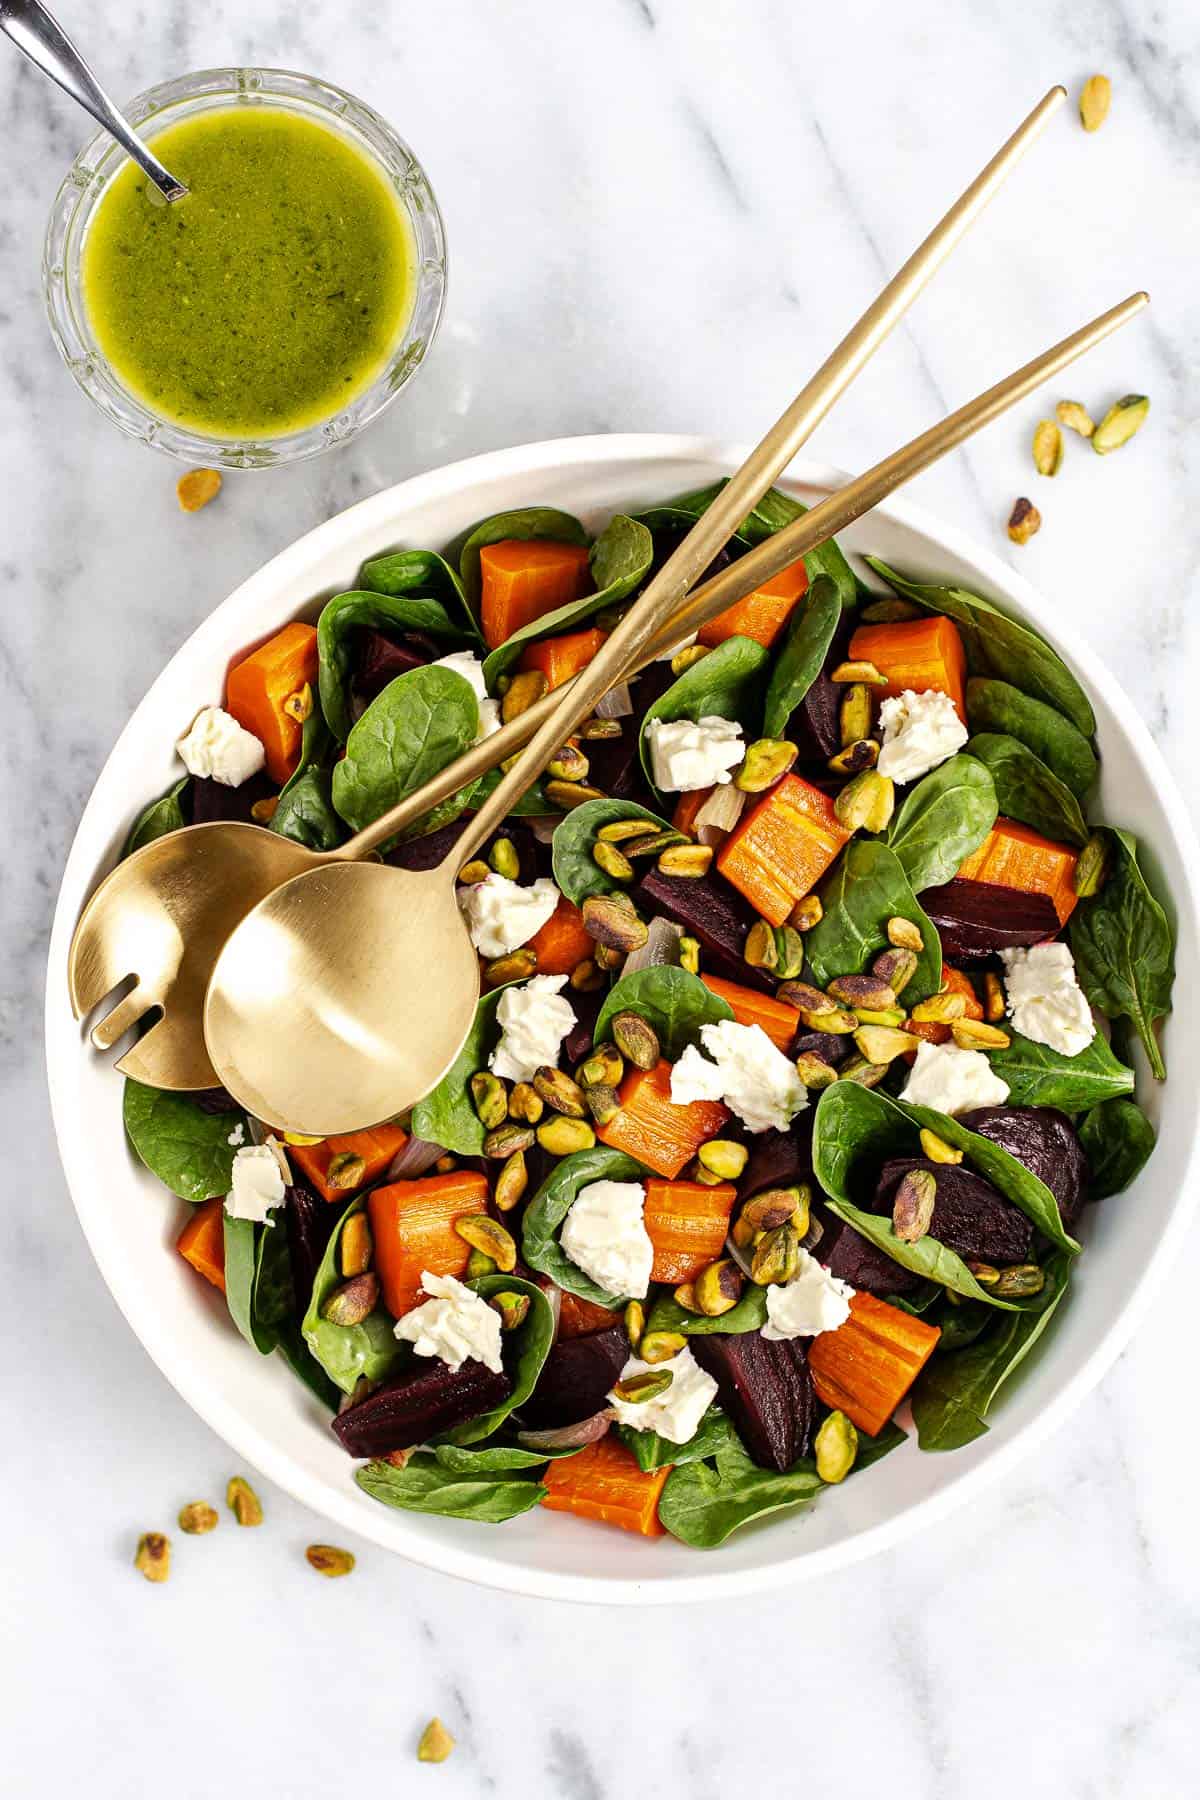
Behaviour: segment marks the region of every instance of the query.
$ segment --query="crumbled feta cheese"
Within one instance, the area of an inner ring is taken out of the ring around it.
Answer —
[[[1080,1054],[1094,1038],[1096,1029],[1090,1006],[1078,983],[1074,962],[1068,945],[1059,941],[1000,951],[1005,965],[1005,984],[1009,1010],[1015,1029],[1031,1041],[1047,1045],[1068,1058]]]
[[[232,1187],[225,1200],[225,1211],[230,1217],[258,1222],[269,1222],[268,1215],[271,1209],[280,1205],[285,1200],[285,1183],[278,1161],[270,1145],[250,1145],[238,1149],[232,1164]]]
[[[245,1134],[244,1125],[239,1121],[227,1136],[226,1143],[235,1148],[242,1146],[245,1140]]]
[[[673,1066],[671,1076],[671,1100],[682,1106],[698,1100],[723,1100],[751,1132],[787,1129],[793,1116],[807,1106],[807,1093],[792,1062],[775,1046],[759,1025],[746,1026],[729,1020],[703,1025],[699,1036],[709,1061],[691,1044]]]
[[[529,1082],[539,1066],[557,1066],[562,1041],[574,1027],[576,1016],[570,1002],[559,992],[567,983],[567,976],[535,976],[524,984],[506,989],[502,994],[497,1009],[497,1019],[503,1033],[489,1060],[491,1070],[503,1079]]]
[[[265,751],[262,742],[222,708],[209,706],[198,714],[189,731],[177,744],[177,751],[190,775],[201,778],[211,778],[224,785],[238,787],[264,767]]]
[[[452,1276],[441,1277],[426,1271],[421,1276],[422,1289],[430,1298],[397,1321],[393,1335],[412,1344],[416,1355],[440,1358],[451,1370],[458,1370],[466,1359],[475,1359],[496,1374],[502,1371],[500,1314],[479,1295]]]
[[[555,912],[560,892],[550,878],[539,878],[529,888],[493,871],[482,882],[460,887],[457,891],[458,902],[466,920],[472,943],[481,955],[488,958],[503,956],[529,941]]]
[[[962,722],[949,695],[932,689],[917,693],[906,689],[900,696],[886,699],[880,709],[879,719],[883,732],[883,745],[877,763],[877,772],[900,783],[907,783],[927,773],[957,752],[968,739],[969,732]]]
[[[644,1298],[648,1290],[654,1249],[644,1223],[645,1190],[641,1183],[600,1180],[582,1188],[569,1209],[560,1234],[560,1247],[575,1265],[609,1293],[631,1298]]]
[[[634,1429],[654,1432],[672,1443],[683,1444],[692,1438],[717,1393],[717,1382],[698,1365],[689,1347],[685,1347],[671,1359],[651,1365],[631,1356],[621,1371],[621,1381],[646,1372],[671,1372],[671,1385],[662,1393],[648,1401],[633,1403],[621,1400],[612,1392],[607,1397],[618,1422]]]
[[[900,1098],[952,1116],[980,1107],[1005,1104],[1010,1088],[993,1070],[986,1055],[978,1051],[962,1049],[951,1043],[936,1045],[922,1042],[918,1047],[915,1060]]]
[[[834,1276],[805,1249],[799,1251],[799,1269],[793,1280],[784,1285],[771,1284],[766,1291],[767,1322],[761,1327],[762,1337],[772,1341],[780,1341],[802,1336],[814,1336],[826,1331],[835,1330],[850,1317],[850,1301],[856,1292],[849,1284]]]
[[[498,730],[501,724],[499,703],[488,696],[481,659],[468,649],[439,658],[430,666],[447,668],[463,677],[471,687],[476,696],[478,704],[478,726],[474,742],[478,743]]]
[[[738,722],[707,714],[696,722],[686,719],[667,721],[655,719],[647,725],[647,738],[651,752],[653,780],[661,791],[693,791],[729,782],[731,770],[740,764],[746,752]]]

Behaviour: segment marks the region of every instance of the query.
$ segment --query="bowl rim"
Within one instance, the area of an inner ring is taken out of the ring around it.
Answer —
[[[225,1395],[211,1390],[193,1367],[171,1356],[171,1332],[108,1251],[91,1205],[87,1148],[67,1115],[66,1070],[71,1058],[93,1054],[79,1039],[66,999],[66,956],[78,908],[99,877],[87,839],[105,769],[134,728],[147,696],[167,672],[192,656],[200,639],[227,637],[226,625],[257,592],[299,577],[318,553],[365,531],[386,542],[389,517],[491,480],[556,468],[585,458],[591,463],[694,461],[698,468],[737,467],[749,447],[728,440],[688,434],[626,433],[541,440],[459,460],[394,484],[317,526],[258,568],[202,620],[152,682],[120,733],[96,778],[68,853],[55,908],[47,964],[45,1027],[47,1075],[57,1145],[75,1212],[106,1285],[136,1336],[179,1395],[238,1455],[317,1514],[418,1564],[489,1588],[547,1599],[608,1604],[672,1605],[760,1592],[848,1567],[944,1519],[1017,1466],[1050,1437],[1105,1375],[1145,1316],[1191,1225],[1200,1192],[1195,1176],[1200,1145],[1200,1116],[1193,1114],[1177,1194],[1160,1236],[1101,1339],[1040,1413],[976,1465],[949,1476],[937,1492],[907,1503],[895,1514],[830,1545],[785,1556],[760,1568],[724,1571],[708,1558],[696,1573],[648,1583],[629,1577],[577,1575],[498,1562],[464,1544],[418,1537],[401,1550],[394,1541],[400,1514],[383,1510],[378,1533],[353,1493],[332,1492],[244,1417]],[[1184,892],[1172,895],[1182,922],[1200,898],[1200,845],[1174,779],[1132,703],[1093,651],[1056,621],[1049,633],[1084,680],[1118,716],[1146,773],[1162,793],[1185,876]],[[892,499],[875,511],[977,567],[994,587],[1040,622],[1046,606],[1031,583],[992,551],[907,500]],[[850,478],[836,466],[795,458],[779,479],[818,489],[833,489]]]

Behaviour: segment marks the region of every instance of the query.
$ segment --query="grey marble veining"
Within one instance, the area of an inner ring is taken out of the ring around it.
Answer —
[[[52,349],[38,297],[41,235],[57,177],[86,133],[86,121],[11,55],[0,57],[7,181],[0,211],[0,714],[4,720],[0,1066],[6,1154],[0,1378],[7,1423],[0,1617],[3,1765],[16,1793],[323,1795],[361,1790],[602,1800],[621,1794],[894,1794],[906,1800],[999,1800],[1014,1793],[1128,1800],[1194,1793],[1200,1628],[1188,1390],[1196,1366],[1190,1270],[1179,1269],[1133,1348],[1051,1445],[964,1515],[898,1551],[826,1581],[700,1614],[566,1609],[475,1591],[364,1548],[352,1581],[317,1583],[301,1560],[321,1523],[270,1489],[263,1532],[221,1531],[159,1592],[128,1567],[136,1533],[224,1484],[230,1456],[157,1374],[109,1300],[69,1208],[51,1137],[38,1049],[41,971],[54,892],[75,821],[115,735],[165,659],[232,585],[314,523],[404,475],[500,444],[589,431],[666,428],[752,438],[1046,85],[1105,69],[1115,84],[1112,119],[1095,138],[1063,116],[812,445],[813,453],[858,468],[1133,288],[1149,287],[1154,309],[1070,376],[1069,389],[1097,411],[1129,389],[1152,396],[1151,424],[1128,452],[1101,461],[1073,440],[1059,478],[1038,481],[1028,459],[1036,403],[919,480],[913,498],[1010,556],[1116,669],[1190,794],[1200,746],[1197,704],[1199,330],[1194,295],[1200,211],[1200,17],[1190,0],[843,3],[823,11],[778,0],[517,0],[355,8],[245,0],[127,10],[60,6],[119,96],[191,67],[255,60],[325,73],[378,106],[416,146],[440,196],[451,242],[451,304],[436,352],[407,399],[350,449],[292,471],[229,479],[217,505],[190,519],[176,509],[173,465],[117,437],[75,390]],[[438,1711],[460,1739],[443,1770],[414,1768],[415,1734]],[[1028,548],[1009,547],[1002,526],[1017,493],[1036,498],[1046,524]]]

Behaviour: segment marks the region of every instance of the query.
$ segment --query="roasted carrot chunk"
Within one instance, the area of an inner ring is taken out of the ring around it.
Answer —
[[[597,1136],[609,1146],[625,1152],[659,1175],[674,1180],[694,1155],[700,1144],[718,1133],[730,1115],[721,1102],[697,1101],[681,1106],[672,1104],[670,1094],[671,1065],[663,1059],[650,1071],[632,1069],[625,1077],[619,1090],[620,1110],[608,1124],[597,1129]]]
[[[493,649],[534,620],[588,593],[590,583],[587,547],[545,540],[504,540],[480,550],[481,600],[481,623],[486,644]]]
[[[295,621],[231,669],[226,683],[226,709],[246,729],[263,741],[267,769],[272,779],[282,784],[294,773],[298,762],[303,726],[303,689],[309,687],[308,705],[317,704],[313,693],[318,675],[317,632],[311,625]],[[287,710],[290,700],[295,710]]]
[[[407,1134],[398,1126],[385,1125],[355,1133],[331,1137],[310,1145],[287,1145],[287,1154],[324,1200],[343,1203],[348,1197],[384,1174],[392,1160],[408,1141]],[[329,1181],[330,1169],[336,1158],[342,1159],[334,1171],[335,1181]],[[363,1167],[360,1172],[348,1158],[361,1158]]]
[[[736,1022],[743,1025],[758,1025],[781,1051],[788,1052],[800,1026],[798,1011],[769,996],[716,976],[703,974],[701,978],[710,991],[727,1002],[732,1009]]]
[[[982,844],[959,868],[957,876],[1030,893],[1043,893],[1053,902],[1061,926],[1067,922],[1077,902],[1073,881],[1079,852],[1044,837],[1026,826],[1001,816]]]
[[[224,1262],[224,1198],[219,1196],[204,1201],[193,1209],[176,1241],[176,1246],[182,1256],[207,1280],[224,1293],[226,1288]]]
[[[561,1298],[559,1310],[558,1338],[564,1340],[590,1335],[618,1324],[622,1318],[620,1313],[564,1291]]]
[[[658,1504],[670,1467],[644,1474],[632,1453],[612,1433],[573,1455],[550,1463],[542,1478],[547,1491],[541,1503],[548,1509],[572,1513],[646,1536],[659,1536],[665,1533],[658,1519]]]
[[[372,1191],[366,1200],[375,1250],[375,1263],[388,1309],[397,1319],[412,1308],[418,1298],[423,1271],[462,1278],[470,1256],[470,1246],[453,1230],[456,1219],[486,1211],[488,1188],[486,1177],[465,1170],[445,1175],[398,1182]]]
[[[746,812],[717,854],[717,868],[772,925],[781,926],[798,900],[807,894],[831,865],[850,836],[837,819],[831,798],[795,775],[788,775]]]
[[[735,635],[746,636],[769,649],[782,633],[795,606],[807,590],[808,580],[804,562],[800,559],[769,579],[758,589],[736,602],[699,630],[698,640],[705,645],[714,646]]]
[[[683,832],[690,837],[695,835],[697,815],[713,791],[712,787],[682,792],[679,796],[672,817],[672,824],[676,830]]]
[[[851,660],[872,662],[888,680],[886,697],[895,697],[907,689],[918,693],[931,690],[949,694],[961,720],[966,723],[965,696],[966,661],[961,635],[952,621],[941,614],[925,618],[858,628],[850,640],[849,653]]]
[[[585,930],[580,911],[565,895],[561,895],[554,912],[549,919],[529,941],[529,945],[537,954],[536,970],[538,974],[552,975],[569,974],[583,961],[591,957],[596,945]]]
[[[974,1020],[983,1020],[984,1009],[968,976],[959,969],[943,965],[944,990],[961,994],[966,1002],[964,1017]],[[943,1044],[950,1040],[952,1033],[950,1025],[933,1021],[923,1022],[908,1020],[903,1029],[910,1034],[932,1044]]]
[[[708,1186],[699,1183],[653,1180],[647,1181],[643,1223],[654,1247],[651,1281],[677,1283],[690,1281],[721,1255],[728,1232],[729,1222],[738,1190],[731,1184]]]
[[[529,646],[522,655],[519,666],[522,671],[540,670],[546,677],[551,690],[565,683],[585,668],[595,657],[609,634],[598,629],[589,629],[547,639]]]
[[[859,1292],[852,1298],[850,1318],[836,1330],[822,1333],[811,1340],[808,1362],[817,1396],[829,1407],[842,1410],[859,1429],[875,1437],[893,1416],[941,1337],[939,1329],[867,1293]]]

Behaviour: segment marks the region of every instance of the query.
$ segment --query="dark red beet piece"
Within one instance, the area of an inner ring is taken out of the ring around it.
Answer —
[[[387,852],[385,859],[391,865],[419,872],[435,868],[448,856],[469,822],[469,815],[465,814],[450,824],[426,835],[406,840]],[[494,835],[477,854],[485,860],[497,836],[509,837],[517,849],[519,860],[518,881],[530,886],[540,872],[537,842],[530,827],[514,820]]]
[[[738,1183],[739,1199],[743,1202],[769,1188],[811,1182],[813,1175],[811,1152],[813,1128],[813,1108],[799,1114],[790,1131],[769,1130],[750,1136],[750,1157]]]
[[[508,1375],[494,1373],[472,1358],[453,1371],[438,1359],[418,1358],[411,1367],[332,1420],[332,1430],[351,1456],[374,1457],[418,1445],[501,1404],[513,1390]]]
[[[230,787],[211,778],[194,777],[191,783],[192,824],[232,821],[250,823],[260,823],[252,819],[252,808],[257,801],[277,796],[278,787],[263,769],[237,787]]]
[[[856,1289],[881,1297],[910,1294],[921,1286],[922,1278],[903,1268],[859,1233],[821,1206],[816,1206],[812,1216],[821,1229],[821,1237],[811,1247],[811,1253],[837,1277],[849,1283]]]
[[[239,1110],[239,1104],[225,1087],[218,1087],[189,1093],[188,1098],[204,1112],[210,1114],[220,1114],[234,1110]]]
[[[523,1403],[520,1412],[521,1424],[537,1430],[573,1424],[591,1417],[602,1408],[631,1351],[625,1326],[619,1323],[586,1335],[556,1341],[539,1376],[535,1392]]]
[[[362,627],[355,634],[356,665],[351,688],[357,696],[369,701],[377,696],[394,678],[439,658],[440,650],[434,642],[420,634],[402,634],[392,637],[374,628]]]
[[[621,719],[622,734],[620,738],[584,741],[582,747],[589,761],[588,783],[612,797],[631,801],[653,812],[658,812],[658,804],[644,778],[637,747],[636,723],[630,718]]]
[[[800,762],[826,761],[841,749],[840,708],[846,690],[830,680],[830,672],[847,657],[849,641],[853,630],[853,620],[845,616],[835,633],[821,669],[804,698],[791,714],[783,736],[798,745]]]
[[[944,955],[952,964],[985,958],[1003,948],[1027,947],[1054,937],[1060,929],[1056,908],[1046,894],[1028,893],[994,884],[956,878],[947,884],[922,890],[919,903],[938,929]]]
[[[928,1234],[960,1255],[1000,1266],[1023,1262],[1029,1257],[1034,1229],[1029,1219],[986,1180],[964,1166],[939,1164],[920,1158],[900,1158],[888,1160],[880,1171],[875,1194],[874,1211],[891,1214],[896,1189],[905,1174],[916,1169],[928,1170],[936,1179],[937,1191]]]
[[[790,1054],[794,1060],[805,1052],[814,1054],[831,1067],[836,1067],[847,1057],[852,1040],[851,1036],[815,1031],[801,1032],[793,1042]]]
[[[579,992],[568,987],[564,992],[576,1014],[576,1022],[564,1042],[562,1055],[565,1062],[573,1065],[583,1059],[591,1051],[596,1021],[606,994],[604,990],[593,992]]]
[[[640,881],[637,894],[648,911],[671,918],[699,940],[704,954],[702,961],[706,970],[741,984],[772,993],[775,984],[759,970],[751,967],[742,960],[742,951],[748,931],[758,915],[728,883],[711,875],[697,878],[667,876],[654,867]]]
[[[340,1215],[340,1208],[319,1198],[301,1184],[286,1188],[284,1214],[291,1271],[298,1318],[303,1318],[311,1298],[314,1283],[330,1237]]]
[[[754,1463],[783,1473],[809,1450],[816,1401],[802,1340],[769,1341],[758,1332],[739,1334],[694,1335],[688,1342],[696,1361],[718,1382],[718,1397]]]
[[[1071,1121],[1058,1109],[1047,1107],[996,1106],[976,1109],[960,1116],[959,1123],[1002,1147],[1048,1187],[1056,1199],[1064,1225],[1070,1230],[1086,1199],[1088,1168],[1085,1154]]]

